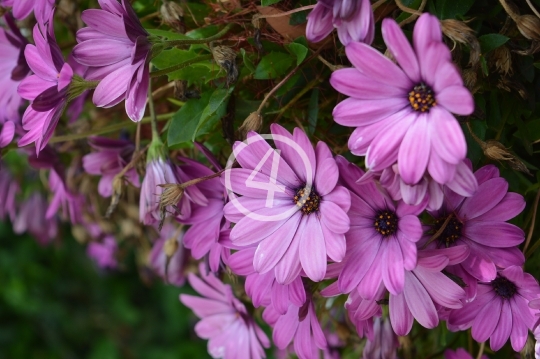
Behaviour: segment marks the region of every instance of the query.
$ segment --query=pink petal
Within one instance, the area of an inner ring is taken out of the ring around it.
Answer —
[[[321,214],[320,219],[323,224],[334,233],[343,234],[349,231],[350,225],[350,221],[349,217],[346,212],[342,209],[335,203],[323,200],[320,204],[320,212]]]
[[[439,321],[436,309],[427,291],[414,275],[410,272],[406,272],[406,282],[404,290],[404,295],[409,309],[416,320],[424,327],[430,329],[436,327]]]
[[[446,186],[458,195],[466,197],[472,196],[476,191],[478,187],[478,184],[474,175],[468,166],[463,162],[458,163],[454,176],[452,180],[446,183]],[[447,203],[451,203],[448,199],[450,198],[447,195]]]
[[[399,87],[388,85],[375,81],[370,77],[353,68],[345,68],[333,72],[330,79],[330,84],[339,92],[354,98],[366,100],[373,100],[391,98],[403,98],[407,96],[408,91]]]
[[[120,38],[127,38],[127,36],[124,24],[119,18],[119,17],[109,12],[104,10],[94,9],[90,9],[82,12],[81,17],[84,22],[91,28],[100,32],[103,34]]]
[[[430,110],[429,116],[432,121],[430,124],[433,135],[431,139],[432,147],[444,161],[453,164],[457,164],[465,158],[467,151],[467,146],[463,132],[457,120],[447,111],[439,106],[436,106]]]
[[[436,150],[430,151],[430,157],[428,165],[428,171],[432,178],[437,182],[441,184],[445,184],[453,178],[456,170],[456,165],[451,164],[443,160],[438,154]]]
[[[350,127],[367,126],[382,120],[383,120],[410,105],[406,98],[400,98],[396,97],[392,98],[373,100],[362,100],[354,98],[348,98],[341,102],[334,108],[333,113],[334,120],[341,125]]]
[[[493,333],[499,321],[500,316],[502,307],[502,299],[496,296],[493,300],[486,305],[479,311],[477,316],[472,326],[472,335],[475,340],[479,342],[483,342],[487,340]]]
[[[299,248],[300,261],[303,269],[308,277],[315,282],[321,281],[324,277],[326,273],[327,262],[326,261],[326,247],[321,224],[316,216],[312,215],[308,215],[306,225],[300,238],[300,250]]]
[[[15,132],[15,126],[14,122],[10,121],[6,121],[3,125],[0,130],[0,148],[6,147],[9,143],[10,144],[13,139]]]
[[[468,220],[476,218],[492,209],[499,204],[506,194],[508,189],[508,182],[503,178],[493,178],[481,185],[473,196],[465,199],[459,211],[459,216]]]
[[[340,206],[343,211],[348,212],[350,208],[351,198],[349,190],[342,186],[336,186],[333,191],[328,194],[324,196],[324,201],[328,202],[332,202]]]
[[[324,223],[321,223],[321,227],[323,232],[327,254],[330,259],[336,262],[341,262],[345,256],[346,250],[346,239],[344,234],[339,234],[330,230]]]
[[[495,247],[506,248],[516,246],[524,241],[524,234],[523,230],[516,226],[505,222],[497,222],[487,221],[485,222],[475,222],[471,224],[467,223],[463,229],[463,235],[478,243],[491,247]]]
[[[233,228],[230,235],[231,241],[236,244],[242,246],[248,246],[256,243],[270,236],[294,217],[300,215],[301,212],[295,212],[291,217],[282,219],[272,219],[272,217],[278,216],[284,212],[288,207],[274,207],[272,208],[262,208],[241,219]]]
[[[302,269],[299,258],[299,249],[301,237],[306,227],[307,222],[304,218],[300,223],[291,243],[288,249],[281,260],[276,266],[274,270],[276,281],[281,284],[289,284],[298,277]]]
[[[318,162],[314,183],[316,191],[323,197],[327,194],[331,192],[336,186],[339,175],[339,171],[336,164],[335,160],[332,158],[328,158],[325,160],[321,162],[323,163]]]
[[[440,272],[432,272],[419,267],[414,272],[418,279],[423,285],[433,300],[437,303],[447,308],[460,309],[463,305],[460,299],[465,299],[465,293],[463,289],[448,277]]]
[[[412,328],[413,322],[413,317],[408,307],[403,293],[398,295],[390,295],[389,301],[390,315],[390,320],[395,333],[400,336],[404,336],[408,334]]]
[[[404,279],[403,256],[399,242],[395,239],[387,239],[387,247],[381,264],[383,269],[381,269],[383,281],[386,287],[391,294],[396,295],[403,291],[405,279]]]
[[[423,176],[427,166],[430,152],[430,133],[428,123],[428,116],[425,114],[420,114],[413,123],[411,127],[407,131],[399,148],[398,161],[399,172],[402,179],[406,184],[413,185],[418,183]]]
[[[420,62],[421,58],[426,56],[426,50],[429,45],[434,42],[440,43],[442,40],[442,32],[440,27],[439,20],[434,16],[428,13],[424,13],[416,22],[413,33],[413,38],[414,48]]]
[[[137,122],[141,120],[144,115],[148,93],[149,82],[150,80],[149,73],[149,69],[146,63],[144,61],[139,69],[137,76],[134,76],[126,93],[126,99],[125,106],[127,115],[132,121]]]
[[[463,86],[450,86],[441,91],[437,93],[436,98],[437,103],[442,106],[450,112],[463,116],[472,114],[474,110],[474,100],[469,90]]]
[[[487,212],[477,217],[476,220],[481,221],[487,220],[498,221],[507,221],[513,218],[523,211],[526,204],[523,196],[517,193],[509,192],[503,198],[496,206]]]
[[[119,102],[124,98],[129,84],[134,74],[135,68],[131,66],[126,66],[118,69],[108,75],[101,81],[94,91],[93,100],[94,104],[99,107],[103,107],[107,108],[113,106]]]
[[[383,38],[390,51],[408,77],[415,83],[421,82],[419,65],[415,54],[408,40],[403,33],[403,32],[394,20],[389,18],[385,18],[382,23],[382,32]]]
[[[493,351],[497,351],[502,348],[510,336],[513,324],[512,316],[512,312],[510,304],[506,301],[502,302],[502,307],[498,324],[491,336],[490,341],[490,347]]]
[[[358,284],[364,277],[372,265],[379,250],[381,243],[380,241],[374,242],[376,238],[367,238],[365,239],[357,238],[353,241],[358,242],[354,245],[351,245],[349,249],[350,257],[356,260],[347,260],[338,280],[339,288],[342,293],[348,293],[358,286]]]

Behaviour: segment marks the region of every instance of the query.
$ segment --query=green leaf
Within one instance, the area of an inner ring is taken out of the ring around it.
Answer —
[[[441,19],[454,19],[458,17],[463,17],[470,9],[474,3],[475,0],[438,0],[436,3],[436,12],[437,16]]]
[[[185,35],[186,34],[182,34],[175,32],[157,29],[146,29],[146,31],[152,35],[161,37],[167,40],[180,40],[191,39],[193,38]]]
[[[281,1],[282,0],[261,0],[261,5],[264,6],[268,6],[272,5]]]
[[[481,48],[482,54],[486,54],[491,51],[501,46],[506,43],[509,39],[509,38],[503,35],[499,34],[485,34],[487,35],[483,35],[478,38]]]
[[[276,78],[286,73],[288,69],[292,66],[294,62],[294,58],[290,54],[279,52],[270,52],[269,54],[263,57],[257,66],[254,76],[255,79],[263,80]]]
[[[255,71],[255,67],[253,63],[249,58],[245,50],[246,49],[241,48],[240,50],[243,60],[244,65],[248,68],[251,73],[254,73]]]
[[[308,108],[308,131],[311,136],[315,131],[317,125],[317,121],[319,110],[319,103],[318,105],[319,97],[319,90],[316,88],[312,91]]]
[[[190,99],[176,112],[172,119],[167,136],[167,143],[169,147],[182,143],[191,141],[194,135],[202,113],[208,103],[211,94],[206,93],[199,99]]]
[[[308,9],[304,11],[302,11],[291,14],[290,21],[289,19],[289,24],[293,26],[300,25],[301,25],[307,22],[307,16],[309,13]]]
[[[208,104],[205,108],[202,113],[195,131],[191,139],[195,142],[195,138],[202,128],[204,128],[211,119],[215,119],[219,120],[225,113],[227,105],[230,95],[234,89],[234,87],[231,87],[227,89],[216,89],[212,94],[209,100]]]
[[[296,43],[295,44],[294,42],[287,45],[286,46],[287,50],[292,54],[296,56],[297,62],[297,66],[301,64],[306,57],[308,53],[308,48],[302,44]]]

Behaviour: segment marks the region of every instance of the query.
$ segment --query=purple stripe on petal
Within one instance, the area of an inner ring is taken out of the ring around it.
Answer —
[[[472,328],[472,337],[479,342],[483,342],[487,340],[493,333],[499,321],[500,316],[502,307],[502,299],[499,297],[495,297],[492,301],[486,304],[478,313],[473,323]]]
[[[404,290],[404,296],[410,311],[416,320],[423,326],[429,329],[433,328],[438,325],[439,320],[436,309],[432,300],[428,293],[421,283],[418,280],[415,275],[410,272],[406,273],[406,284]]]
[[[420,114],[408,129],[399,148],[398,161],[399,172],[402,179],[406,184],[413,185],[417,184],[422,178],[426,169],[428,163],[431,146],[430,145],[431,140],[430,135],[430,127],[428,123],[428,116],[425,114]]]
[[[341,102],[334,108],[333,113],[334,120],[341,125],[350,127],[367,126],[383,120],[410,105],[409,102],[406,98],[393,97],[395,98],[390,98],[374,100],[362,100],[354,98],[348,98]]]
[[[497,222],[487,221],[485,222],[476,222],[471,225],[466,224],[463,229],[463,235],[478,243],[492,247],[499,247],[504,248],[516,246],[524,241],[524,233],[522,229],[512,224],[504,222]]]
[[[503,301],[499,321],[494,331],[491,336],[490,341],[490,347],[493,351],[497,351],[502,348],[505,343],[509,339],[513,324],[512,312],[511,307],[508,301]]]
[[[354,98],[369,100],[377,99],[398,98],[406,98],[408,91],[398,87],[388,85],[378,82],[354,68],[347,68],[334,71],[332,74],[330,80],[331,85],[339,92]]]
[[[485,182],[479,186],[475,194],[471,197],[465,199],[459,211],[459,215],[460,217],[468,220],[473,219],[487,212],[497,206],[506,195],[508,188],[508,182],[503,178],[494,178]]]

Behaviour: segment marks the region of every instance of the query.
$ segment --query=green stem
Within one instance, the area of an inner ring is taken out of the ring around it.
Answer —
[[[186,39],[172,40],[164,41],[162,44],[166,47],[164,48],[171,47],[182,45],[203,44],[211,42],[219,39],[227,33],[235,25],[231,23],[224,28],[216,34],[207,38],[199,39]]]
[[[152,131],[152,141],[153,141],[157,138],[159,139],[160,137],[157,125],[157,120],[152,94],[152,90],[151,81],[149,81],[148,90],[148,99]]]
[[[203,61],[212,59],[212,54],[207,54],[209,55],[201,55],[173,66],[161,70],[155,71],[150,73],[150,77],[153,78],[162,76],[167,74],[184,68],[195,63]]]
[[[91,136],[104,134],[117,131],[129,126],[137,124],[136,122],[128,121],[123,121],[123,122],[96,129],[82,133],[59,136],[52,137],[48,143],[55,143],[64,142],[82,139],[87,138]],[[173,113],[169,113],[157,116],[157,121],[162,121],[170,119],[176,113],[172,112]],[[139,123],[145,124],[151,121],[151,117],[144,117]]]

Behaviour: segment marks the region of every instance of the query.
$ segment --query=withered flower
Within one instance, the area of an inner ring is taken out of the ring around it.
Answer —
[[[473,30],[464,22],[453,19],[446,19],[441,21],[441,25],[443,33],[455,43],[459,43],[467,45],[470,49],[470,54],[469,63],[472,67],[479,63],[480,55],[481,51],[479,42],[475,35]]]
[[[237,55],[235,51],[228,47],[224,46],[211,46],[212,54],[216,63],[227,72],[227,86],[230,86],[230,84],[236,82],[238,75],[238,70],[236,60]]]

